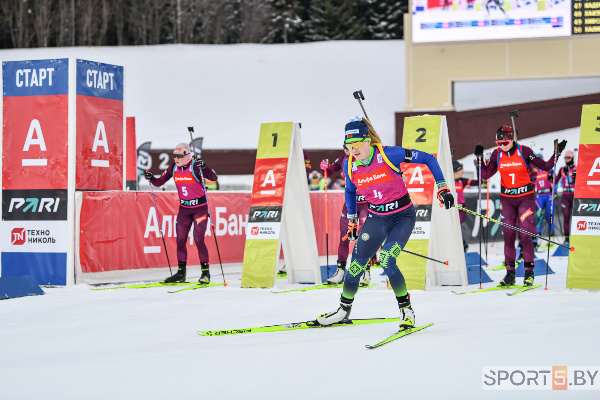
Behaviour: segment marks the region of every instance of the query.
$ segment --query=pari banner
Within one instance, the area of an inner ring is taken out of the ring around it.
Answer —
[[[68,157],[68,137],[69,59],[52,59],[8,62],[2,63],[3,91],[2,171],[2,276],[29,276],[38,284],[63,285],[67,283],[68,224],[67,219]]]
[[[76,111],[77,115],[76,154],[76,190],[123,190],[124,162],[124,140],[123,67],[78,59],[77,64]]]

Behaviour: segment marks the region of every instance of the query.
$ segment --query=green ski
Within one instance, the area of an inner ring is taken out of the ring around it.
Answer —
[[[239,334],[265,332],[273,332],[317,328],[324,328],[340,326],[359,325],[393,322],[399,322],[402,318],[373,318],[369,319],[352,319],[342,322],[324,326],[319,324],[315,321],[308,321],[276,325],[248,328],[213,331],[197,331],[202,336],[218,336]]]
[[[378,343],[373,345],[366,345],[365,347],[369,349],[376,348],[405,336],[426,328],[431,326],[435,323],[430,323],[430,324],[422,326],[411,328],[406,329],[402,329],[393,335]]]
[[[521,286],[520,288],[513,292],[509,293],[506,294],[509,296],[515,295],[521,293],[522,293],[529,290],[541,287],[542,286],[540,283],[539,285]]]
[[[208,287],[219,286],[225,284],[223,283],[209,283],[207,284],[197,283],[193,286],[188,287],[181,289],[180,289],[173,291],[169,291],[169,293],[175,293],[188,290],[192,290],[204,288]]]
[[[479,293],[493,291],[499,290],[516,289],[521,288],[521,286],[519,285],[511,285],[509,286],[497,286],[489,288],[480,289],[472,291],[462,292],[456,292],[452,291],[452,293],[459,295],[464,294],[475,293]]]
[[[332,288],[343,287],[343,284],[323,284],[325,285],[312,286],[304,288],[295,289],[284,291],[276,291],[272,293],[284,293],[295,292],[312,290],[321,289]],[[360,286],[359,289],[364,288],[368,288],[378,286],[378,284],[371,284],[367,286]]]
[[[164,286],[193,285],[197,285],[197,282],[178,282],[172,283],[158,282],[154,282],[156,283],[142,284],[127,286],[109,287],[95,288],[91,290],[103,290],[112,289],[145,288],[160,287]]]
[[[496,267],[487,268],[484,270],[490,270],[494,271],[499,270],[505,270],[506,268],[506,266],[505,265],[501,265]]]

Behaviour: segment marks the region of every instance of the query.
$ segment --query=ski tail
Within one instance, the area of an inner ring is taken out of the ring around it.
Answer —
[[[425,325],[417,327],[402,329],[396,333],[381,341],[373,345],[366,345],[365,348],[372,349],[380,347],[386,344],[418,331],[425,329],[433,325],[433,321],[432,323]]]

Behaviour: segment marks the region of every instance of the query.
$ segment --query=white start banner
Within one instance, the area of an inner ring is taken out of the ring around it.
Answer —
[[[248,223],[246,234],[246,239],[278,239],[280,234],[280,223]]]
[[[67,221],[4,221],[2,232],[2,252],[16,252],[20,253],[24,252],[47,253],[66,253],[68,248],[68,240],[65,234],[68,225]]]

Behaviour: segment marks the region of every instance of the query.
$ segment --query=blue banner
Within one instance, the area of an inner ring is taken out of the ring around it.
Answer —
[[[80,95],[96,97],[123,101],[123,87],[124,83],[123,68],[124,67],[85,60],[77,59],[77,89],[76,94]]]
[[[2,272],[2,277],[17,276],[29,276],[39,285],[66,285],[66,275],[67,253],[11,253],[3,252],[1,256]]]
[[[68,94],[68,59],[50,59],[48,60],[35,60],[23,61],[3,62],[2,66],[3,70],[3,97],[24,96],[51,95],[63,95]]]

